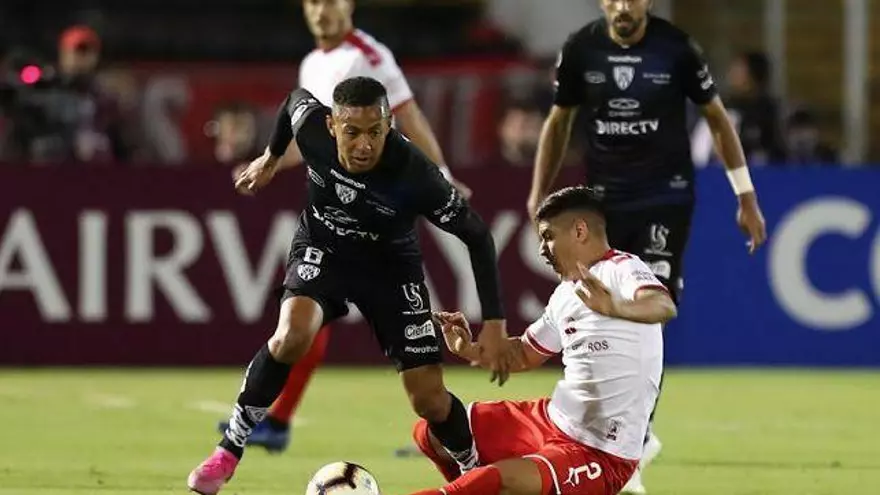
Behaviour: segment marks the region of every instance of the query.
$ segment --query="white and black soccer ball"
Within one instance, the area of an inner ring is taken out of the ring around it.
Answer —
[[[308,485],[306,495],[380,495],[378,484],[373,476],[362,466],[348,462],[335,462],[324,466],[315,473]]]

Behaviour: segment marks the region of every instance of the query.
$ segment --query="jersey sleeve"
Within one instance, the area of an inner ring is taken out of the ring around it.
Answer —
[[[418,212],[438,228],[457,237],[467,246],[482,310],[483,319],[504,319],[504,311],[501,294],[501,285],[494,240],[487,225],[443,175],[438,168],[407,142],[416,163],[418,177],[413,180],[416,186],[413,190]]]
[[[554,104],[561,107],[571,107],[580,105],[583,101],[585,90],[585,82],[577,48],[577,42],[573,34],[563,46],[557,58],[556,64]]]
[[[682,79],[686,96],[697,105],[704,105],[710,102],[718,93],[717,87],[711,74],[710,70],[700,47],[693,39],[689,39],[680,66],[680,76]]]
[[[413,99],[413,93],[405,77],[392,52],[384,46],[380,46],[376,49],[380,56],[378,64],[369,66],[368,73],[375,79],[382,83],[386,89],[390,106],[393,110]]]
[[[634,256],[628,256],[618,264],[617,282],[620,295],[626,300],[634,300],[635,296],[640,290],[647,289],[659,290],[668,292],[667,288],[659,281],[649,267],[641,260]]]
[[[557,354],[562,351],[562,346],[561,335],[553,320],[549,307],[548,307],[542,316],[528,327],[521,338],[523,342],[531,347],[538,353],[549,357]]]
[[[276,116],[274,128],[270,137],[269,146],[270,151],[273,156],[282,156],[286,150],[291,140],[295,138],[311,115],[324,106],[307,90],[299,88],[290,93],[281,105]]]

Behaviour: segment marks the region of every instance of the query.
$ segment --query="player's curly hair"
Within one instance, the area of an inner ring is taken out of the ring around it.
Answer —
[[[540,205],[537,210],[535,217],[535,221],[548,221],[553,219],[564,213],[573,212],[586,212],[595,214],[598,218],[604,220],[604,209],[601,201],[599,197],[593,189],[583,186],[575,186],[561,189],[548,196]]]
[[[333,95],[333,102],[335,106],[350,107],[366,107],[378,105],[390,110],[388,101],[387,92],[384,86],[377,80],[367,77],[352,77],[341,82],[334,88]]]

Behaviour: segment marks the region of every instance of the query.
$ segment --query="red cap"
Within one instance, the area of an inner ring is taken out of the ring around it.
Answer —
[[[81,25],[78,25],[67,28],[61,35],[59,41],[59,48],[62,50],[71,50],[86,46],[96,49],[100,49],[100,39],[98,35],[94,30],[87,26]]]

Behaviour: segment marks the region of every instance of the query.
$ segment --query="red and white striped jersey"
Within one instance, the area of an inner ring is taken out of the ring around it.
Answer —
[[[392,109],[396,109],[413,98],[413,94],[391,51],[383,44],[368,34],[360,30],[354,30],[346,36],[342,44],[330,50],[316,49],[304,58],[299,69],[299,87],[306,89],[325,106],[332,106],[332,93],[338,83],[350,77],[370,77],[379,81],[385,86]]]

